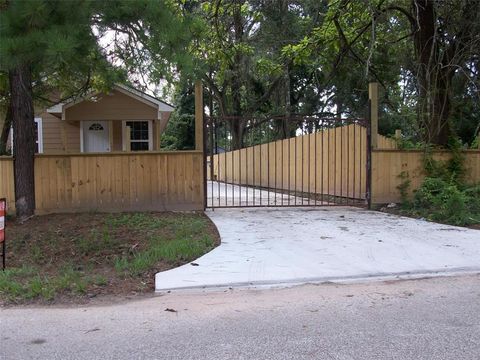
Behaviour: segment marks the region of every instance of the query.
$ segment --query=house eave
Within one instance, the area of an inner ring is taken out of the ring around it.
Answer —
[[[163,101],[159,100],[154,97],[130,87],[120,84],[115,84],[112,90],[116,90],[141,102],[147,105],[157,109],[157,120],[162,120],[162,112],[174,112],[175,107]],[[51,114],[65,121],[65,110],[70,107],[75,105],[88,99],[95,95],[93,92],[83,97],[67,102],[59,103],[52,106],[46,109],[47,113]]]

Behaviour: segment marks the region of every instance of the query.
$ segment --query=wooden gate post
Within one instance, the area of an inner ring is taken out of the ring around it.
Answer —
[[[204,129],[203,114],[204,110],[203,105],[203,89],[202,84],[200,79],[195,82],[195,149],[202,151],[204,150],[204,143],[203,136],[204,138],[203,129]]]
[[[378,146],[378,124],[379,116],[378,93],[378,83],[374,82],[369,83],[369,99],[371,104],[370,109],[371,143],[372,149],[376,149]]]
[[[203,192],[202,196],[203,200],[203,207],[205,211],[207,204],[207,170],[206,166],[207,158],[207,154],[205,150],[204,135],[204,130],[205,126],[204,121],[204,111],[203,92],[203,88],[201,80],[196,80],[195,83],[195,150],[204,152],[202,157],[203,161],[202,168],[202,173],[203,185],[201,188]]]

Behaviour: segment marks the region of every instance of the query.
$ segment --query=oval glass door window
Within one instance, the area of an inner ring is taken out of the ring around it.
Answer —
[[[98,123],[93,123],[95,124],[90,125],[89,130],[94,131],[103,131],[104,129],[102,125]]]

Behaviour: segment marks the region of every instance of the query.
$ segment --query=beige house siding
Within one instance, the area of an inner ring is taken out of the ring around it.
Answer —
[[[36,117],[40,117],[42,120],[43,146],[43,153],[80,152],[80,123],[78,122],[64,121],[44,111],[35,114]],[[63,125],[65,130],[64,134],[62,129]],[[65,140],[66,148],[64,148],[64,138]]]
[[[75,122],[66,121],[64,122],[65,127],[66,139],[66,151],[68,152],[72,152],[76,153],[80,152],[80,122]]]
[[[123,137],[122,126],[123,121],[134,120],[143,120],[152,121],[152,127],[153,149],[159,149],[160,137],[165,128],[171,113],[163,110],[159,119],[157,105],[153,106],[123,93],[114,89],[110,94],[103,94],[95,96],[95,100],[84,100],[75,105],[67,106],[64,112],[65,121],[60,118],[60,113],[53,115],[44,108],[35,107],[35,117],[42,118],[42,132],[43,154],[77,153],[81,151],[81,121],[96,120],[110,122],[111,140],[112,144],[111,151],[123,151],[122,141]],[[5,117],[0,113],[0,130]]]
[[[43,140],[43,149],[44,153],[58,153],[64,151],[63,147],[61,129],[62,124],[60,119],[50,114],[45,111],[35,115],[42,118]]]
[[[122,93],[114,90],[109,94],[104,94],[96,96],[97,101],[90,100],[86,100],[65,109],[65,118],[72,121],[75,120],[122,120],[141,119],[148,120],[157,119],[158,115],[156,108],[146,104]]]

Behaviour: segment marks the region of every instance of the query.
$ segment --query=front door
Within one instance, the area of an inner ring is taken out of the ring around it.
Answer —
[[[84,121],[83,124],[84,148],[84,152],[109,152],[110,150],[108,121]]]

